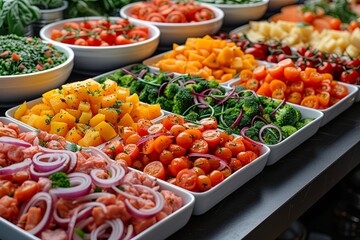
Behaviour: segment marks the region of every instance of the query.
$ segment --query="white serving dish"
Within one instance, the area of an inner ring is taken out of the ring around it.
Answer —
[[[35,97],[53,88],[59,87],[61,85],[66,82],[66,81],[70,75],[74,65],[74,52],[68,47],[54,42],[54,47],[62,52],[67,56],[67,60],[63,63],[50,69],[45,70],[33,73],[23,74],[18,75],[0,76],[0,106],[4,105],[13,105],[23,101],[30,98],[30,99]]]
[[[158,181],[160,189],[165,189],[173,191],[176,195],[181,197],[183,200],[183,206],[175,212],[158,222],[153,225],[131,239],[134,240],[165,239],[177,231],[185,225],[189,220],[192,214],[195,202],[195,197],[188,192],[182,189],[175,187],[171,184],[164,181]],[[0,239],[5,240],[13,240],[17,239],[26,240],[40,240],[36,236],[32,235],[1,217],[0,218]]]
[[[238,26],[248,22],[248,21],[257,20],[261,18],[265,13],[268,8],[269,0],[262,0],[261,2],[244,4],[219,4],[215,3],[210,5],[216,6],[221,9],[224,13],[224,25],[227,26]]]
[[[342,112],[344,111],[348,108],[354,103],[356,98],[359,94],[358,93],[359,87],[356,86],[351,84],[347,84],[340,82],[338,83],[344,85],[348,88],[348,91],[350,93],[334,105],[325,109],[319,109],[318,111],[322,112],[324,115],[321,120],[320,127],[321,127],[327,124],[328,122],[332,120]],[[230,87],[233,87],[240,80],[236,80],[231,82],[226,86]],[[293,104],[297,107],[302,107],[299,105]]]
[[[27,127],[33,131],[37,130],[37,129],[26,124],[22,122],[21,121],[14,118],[14,114],[16,110],[19,106],[15,106],[9,109],[5,112],[5,116],[12,119],[14,122],[19,123]],[[39,98],[29,101],[26,103],[28,108],[30,108],[36,104],[41,103],[42,103],[42,98]],[[162,109],[161,111],[161,115],[158,117],[150,121],[154,122],[161,118],[165,115],[165,113]],[[145,103],[140,103],[145,105],[147,104]]]
[[[216,7],[209,4],[199,3],[201,5],[205,6],[209,8],[216,14],[216,18],[205,21],[200,22],[184,23],[165,23],[153,22],[142,20],[137,19],[130,16],[130,8],[139,3],[135,2],[125,6],[120,9],[120,14],[123,18],[127,18],[132,21],[138,21],[142,23],[150,23],[155,26],[159,28],[161,33],[160,36],[160,46],[165,47],[173,46],[171,45],[174,43],[180,44],[184,43],[187,38],[192,37],[202,37],[206,35],[212,35],[219,31],[223,23],[224,13],[222,10]]]
[[[150,38],[144,41],[130,44],[114,46],[79,46],[71,44],[60,43],[51,39],[51,33],[53,29],[62,29],[64,23],[69,22],[80,22],[86,20],[95,20],[104,19],[104,17],[87,17],[85,18],[77,18],[67,19],[46,25],[40,31],[40,37],[48,41],[61,44],[69,47],[75,52],[74,65],[74,71],[88,75],[97,75],[117,68],[126,65],[140,61],[152,55],[156,50],[158,46],[160,37],[160,32],[157,27],[145,21],[139,22],[135,20],[131,20],[130,22],[136,25],[148,27]],[[119,19],[119,17],[109,17],[109,20],[114,20]]]

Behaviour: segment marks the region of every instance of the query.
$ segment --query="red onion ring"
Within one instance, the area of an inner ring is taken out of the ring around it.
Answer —
[[[171,135],[168,133],[158,133],[151,135],[147,135],[147,136],[140,139],[136,144],[137,146],[141,145],[141,144],[146,142],[151,139],[155,138],[159,136],[166,135]]]
[[[45,172],[37,172],[34,167],[34,165],[32,164],[29,169],[31,179],[38,181],[40,177],[48,177],[53,174],[57,172],[66,172],[67,169],[67,165],[63,165],[58,168],[51,171]]]
[[[232,123],[231,128],[236,128],[240,122],[243,116],[243,109],[240,109],[240,112],[238,116],[235,120],[233,124]]]
[[[246,136],[245,133],[248,128],[249,127],[243,127],[240,132],[240,135],[247,140],[253,144],[259,146],[263,146],[262,144],[256,141],[255,141],[252,139]]]
[[[135,217],[140,218],[149,218],[154,216],[160,212],[164,207],[165,201],[163,195],[149,187],[142,185],[134,184],[132,185],[136,188],[140,188],[144,189],[150,193],[154,196],[154,201],[155,205],[153,208],[149,209],[138,209],[133,206],[128,199],[125,199],[125,204],[130,214],[131,214]]]
[[[67,232],[66,231],[68,239],[73,239],[75,225],[78,217],[78,209],[75,209],[74,213],[71,217],[69,222]]]
[[[59,150],[40,147],[43,152],[43,154],[47,156],[46,154],[51,153],[55,156],[56,156],[60,158],[68,159],[69,160],[69,164],[67,164],[68,169],[67,170],[68,173],[72,171],[75,167],[77,163],[77,157],[75,153],[71,151],[65,150]],[[37,162],[37,159],[35,159],[36,160],[35,162]],[[34,160],[34,158],[33,157],[33,162]],[[40,168],[39,170],[41,171]]]
[[[140,78],[143,78],[144,76],[148,71],[148,69],[145,69],[145,68],[141,70],[138,75]]]
[[[220,161],[220,166],[219,168],[223,169],[224,167],[228,167],[228,163],[226,161],[219,157],[211,154],[197,153],[191,153],[187,155],[190,157],[198,157],[211,158],[216,159]]]
[[[128,193],[124,191],[123,191],[116,187],[112,187],[113,190],[117,193],[129,199],[134,199],[140,201],[142,200],[142,198]]]
[[[268,125],[264,125],[259,131],[259,138],[261,142],[265,143],[264,139],[262,138],[262,134],[264,130],[268,128],[272,128],[278,131],[279,132],[279,136],[278,143],[282,141],[282,136],[281,129],[276,126],[271,124],[266,124]]]
[[[85,219],[92,214],[91,213],[91,212],[94,207],[100,207],[105,211],[103,212],[107,212],[107,208],[106,207],[103,203],[97,202],[87,202],[76,207],[76,211],[78,211],[78,213],[77,220],[80,221]],[[61,218],[58,214],[56,210],[55,210],[53,214],[53,217],[56,223],[61,226],[66,228],[71,220],[71,216],[70,218]]]
[[[269,124],[269,122],[264,118],[258,115],[255,115],[252,120],[251,122],[251,126],[253,126],[256,120],[257,119],[258,119],[265,123],[265,124]]]
[[[235,92],[235,88],[233,88],[231,92],[223,99],[216,104],[219,105],[220,105],[228,100]]]
[[[122,68],[120,69],[126,73],[126,74],[130,75],[135,79],[136,79],[137,81],[138,77],[130,71],[124,68]]]
[[[3,168],[0,168],[0,175],[6,175],[15,173],[21,170],[26,169],[32,164],[32,162],[30,158],[25,158],[24,161],[7,166]]]
[[[79,172],[76,172],[68,174],[68,177],[72,187],[67,188],[57,187],[59,188],[54,188],[49,191],[50,194],[55,195],[58,197],[67,198],[74,198],[78,197],[83,196],[89,193],[91,189],[91,185],[92,181],[90,176],[84,173]]]
[[[31,207],[35,205],[41,201],[45,201],[46,205],[46,208],[43,216],[40,222],[32,229],[28,230],[28,232],[34,235],[36,235],[42,231],[47,228],[51,221],[51,216],[53,212],[53,200],[49,193],[43,192],[39,192],[34,195],[26,205],[20,215],[21,216],[25,213],[27,213],[30,208]]]
[[[93,217],[90,217],[79,221],[78,222],[75,226],[75,229],[82,229],[86,226],[87,226],[94,221]],[[76,234],[74,234],[73,237],[74,240],[83,240],[83,238],[81,238]],[[88,237],[84,238],[87,239],[88,239]],[[86,235],[88,235],[87,233]]]
[[[104,230],[110,227],[112,230],[110,236],[106,239],[111,240],[117,240],[123,235],[124,231],[124,226],[123,222],[120,219],[116,218],[118,219],[108,220],[106,222],[95,229],[91,231],[90,238],[92,240],[97,240],[101,232],[102,232],[106,231]]]
[[[165,82],[161,84],[158,90],[158,97],[160,97],[163,89],[168,85],[168,82]]]
[[[125,176],[125,171],[123,167],[117,164],[112,164],[107,167],[110,173],[111,173],[111,177],[107,179],[103,179],[98,177],[97,174],[105,171],[102,169],[95,169],[91,170],[90,175],[94,184],[100,187],[107,188],[108,188],[119,185],[122,181],[124,176]]]
[[[67,155],[61,154],[56,154],[39,152],[33,156],[33,165],[35,170],[37,171],[44,172],[48,172],[63,166],[67,166],[69,162],[69,159]]]
[[[106,154],[104,152],[98,148],[90,146],[91,147],[86,148],[86,150],[90,150],[90,153],[94,156],[99,157],[105,160],[108,164],[112,164],[116,161],[113,160]]]
[[[121,239],[123,240],[130,240],[134,235],[134,228],[132,224],[129,224],[126,231],[126,235]]]
[[[279,108],[285,104],[286,100],[285,97],[281,102],[273,111],[273,112],[270,113],[270,116],[274,116]]]
[[[0,138],[0,143],[7,144],[15,145],[21,147],[28,147],[32,146],[31,144],[27,142],[17,138],[7,137],[8,136],[3,136],[1,137]]]

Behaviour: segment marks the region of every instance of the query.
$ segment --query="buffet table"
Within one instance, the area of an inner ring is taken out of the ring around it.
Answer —
[[[254,178],[222,201],[206,213],[199,216],[192,216],[189,222],[180,230],[167,239],[225,239],[270,239],[274,239],[306,211],[345,176],[360,163],[360,110],[360,103],[354,103],[351,107],[323,127],[313,136],[272,166],[266,166],[264,170]],[[69,81],[83,80],[88,77],[74,73],[70,76]],[[4,116],[7,107],[0,107],[0,116]]]

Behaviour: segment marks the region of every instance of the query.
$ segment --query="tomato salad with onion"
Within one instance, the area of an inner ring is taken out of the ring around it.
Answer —
[[[129,44],[140,42],[149,39],[149,31],[148,27],[132,24],[129,20],[120,18],[116,20],[105,19],[99,20],[84,20],[80,22],[73,22],[69,21],[64,24],[62,29],[53,29],[51,33],[51,39],[57,41],[68,44],[83,46],[113,46]]]
[[[20,132],[19,126],[13,123],[6,124],[0,123],[1,134],[0,141],[0,216],[28,232],[42,239],[130,239],[183,206],[183,200],[172,191],[160,188],[157,182],[148,175],[128,170],[125,160],[113,161],[98,148],[91,147],[78,150],[76,145],[68,145],[63,137],[41,131],[37,132]]]
[[[109,142],[102,149],[107,155],[116,160],[122,159],[130,166],[155,177],[169,182],[190,191],[197,192],[204,192],[219,184],[225,179],[238,170],[253,161],[260,156],[260,144],[254,144],[248,140],[240,136],[234,136],[218,129],[217,119],[213,118],[205,118],[196,123],[188,122],[180,115],[171,114],[166,116],[158,123],[154,124],[148,120],[142,119],[138,121],[136,130],[131,127],[126,127],[120,137]]]
[[[168,23],[182,23],[199,22],[208,20],[213,19],[216,17],[215,13],[209,8],[201,5],[192,1],[181,1],[177,2],[169,0],[153,0],[149,1],[143,2],[138,3],[131,7],[129,12],[129,16],[137,19],[149,21],[153,22]]]

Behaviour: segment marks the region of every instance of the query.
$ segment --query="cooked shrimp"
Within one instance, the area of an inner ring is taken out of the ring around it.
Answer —
[[[5,127],[0,127],[0,137],[2,136],[6,136],[10,137],[17,138],[18,135],[16,131],[12,129]]]

